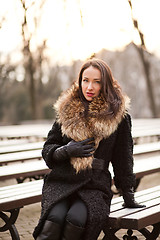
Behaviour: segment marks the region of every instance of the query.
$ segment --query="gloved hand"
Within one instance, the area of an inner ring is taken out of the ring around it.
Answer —
[[[67,152],[68,153],[69,157],[88,157],[92,155],[95,150],[94,148],[94,144],[95,146],[94,141],[93,143],[94,138],[88,138],[90,139],[86,139],[82,141],[77,142],[73,140],[69,142],[66,146]]]
[[[136,202],[134,197],[134,193],[132,189],[127,190],[129,191],[123,191],[122,194],[124,201],[124,202],[123,206],[129,208],[142,208],[147,206],[143,205],[142,205]]]
[[[94,152],[95,150],[94,146],[95,146],[94,142],[94,138],[90,138],[82,141],[77,142],[73,140],[68,143],[68,144],[56,149],[53,154],[53,158],[57,160],[61,160],[66,158],[67,157],[87,157],[91,156]]]

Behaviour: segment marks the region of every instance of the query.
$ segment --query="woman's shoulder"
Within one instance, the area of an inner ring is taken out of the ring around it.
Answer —
[[[61,128],[61,124],[59,122],[57,118],[56,118],[53,123],[52,128],[56,128],[55,127],[57,128]]]
[[[132,119],[131,115],[127,112],[126,112],[122,119],[121,123],[119,124],[119,128],[127,128],[128,130],[128,127],[131,131],[132,125]]]
[[[56,120],[54,120],[54,121],[51,128],[49,132],[49,134],[52,134],[53,132],[57,132],[61,131],[61,124]]]
[[[124,116],[123,120],[129,122],[131,125],[132,121],[132,118],[130,114],[131,113],[126,112],[126,114]]]

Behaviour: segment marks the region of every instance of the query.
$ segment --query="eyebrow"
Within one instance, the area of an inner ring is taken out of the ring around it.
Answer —
[[[95,78],[92,80],[101,80],[101,78]],[[82,79],[83,79],[86,78],[84,79],[89,79],[89,78],[84,76]]]

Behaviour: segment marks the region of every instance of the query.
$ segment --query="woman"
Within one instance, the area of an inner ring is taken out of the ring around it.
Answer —
[[[74,83],[70,89],[61,95],[55,105],[57,116],[55,123],[49,133],[42,152],[43,157],[51,172],[45,177],[42,196],[42,210],[40,220],[33,234],[35,239],[40,240],[45,239],[62,240],[96,240],[101,230],[106,229],[110,210],[110,204],[112,196],[111,187],[111,176],[108,170],[109,163],[112,162],[114,173],[114,179],[116,187],[122,191],[125,207],[144,207],[135,202],[134,198],[134,194],[132,190],[135,184],[135,177],[133,173],[133,155],[132,157],[133,143],[131,133],[131,118],[127,111],[129,101],[128,97],[123,95],[120,87],[117,82],[113,77],[110,69],[104,61],[97,59],[93,59],[85,62],[80,71],[78,81]]]

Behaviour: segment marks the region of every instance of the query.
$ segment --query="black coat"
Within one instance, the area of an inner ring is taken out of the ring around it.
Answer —
[[[131,119],[129,114],[125,114],[119,123],[115,131],[106,138],[103,138],[100,142],[94,154],[94,157],[105,161],[105,165],[103,170],[98,170],[91,168],[87,168],[76,173],[76,171],[69,159],[64,159],[63,161],[59,162],[53,159],[53,151],[60,146],[67,144],[72,139],[63,134],[62,133],[61,124],[56,121],[49,133],[42,152],[44,160],[49,168],[53,171],[45,177],[42,195],[42,210],[40,219],[33,235],[36,238],[41,230],[48,213],[54,204],[75,192],[79,195],[86,205],[88,210],[88,217],[84,240],[96,240],[99,234],[100,230],[104,229],[107,225],[108,217],[110,210],[110,204],[112,196],[111,187],[111,176],[108,170],[109,163],[112,162],[115,177],[114,178],[116,187],[124,190],[134,186],[135,182],[135,177],[133,173],[133,158],[132,154],[133,150],[133,143],[131,133]]]

